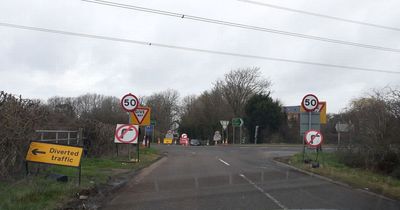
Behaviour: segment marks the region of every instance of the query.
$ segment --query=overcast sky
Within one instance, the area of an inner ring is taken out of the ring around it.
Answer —
[[[312,93],[328,103],[328,112],[337,113],[347,106],[351,99],[361,96],[371,89],[400,84],[400,74],[391,74],[356,71],[342,69],[194,52],[94,39],[17,29],[0,26],[0,90],[30,98],[46,99],[53,96],[76,96],[90,92],[120,97],[129,92],[139,96],[147,95],[170,88],[178,90],[181,96],[200,93],[211,88],[214,82],[232,69],[251,67],[260,67],[264,77],[269,78],[272,82],[273,97],[282,101],[284,105],[298,105],[305,94]],[[310,40],[177,18],[100,5],[77,0],[0,0],[0,22],[127,39],[172,45],[296,60],[388,70],[400,71],[400,53],[375,50]],[[400,31],[388,30],[299,14],[233,0],[210,1],[164,0],[111,0],[116,2],[227,21],[347,41],[400,49]],[[377,24],[400,28],[400,1],[396,0],[377,1],[371,0],[259,0],[257,1],[328,15]]]

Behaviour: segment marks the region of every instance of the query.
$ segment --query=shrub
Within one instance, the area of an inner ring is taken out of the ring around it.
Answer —
[[[352,150],[348,149],[343,149],[337,152],[340,163],[341,162],[346,165],[350,167],[361,168],[366,168],[365,155],[363,154],[359,151],[356,152]]]
[[[380,161],[379,159],[376,163],[375,169],[379,171],[388,174],[390,174],[395,171],[396,167],[398,167],[400,163],[400,161],[399,157],[396,153],[395,151],[390,150],[386,150],[385,152],[378,154],[376,154],[380,156]]]
[[[10,178],[22,169],[24,164],[24,160],[28,144],[34,138],[35,134],[34,130],[41,124],[45,123],[47,119],[48,113],[47,109],[38,101],[23,99],[1,91],[0,94],[0,179]]]

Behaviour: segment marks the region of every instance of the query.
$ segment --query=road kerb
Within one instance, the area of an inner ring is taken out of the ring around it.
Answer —
[[[303,170],[291,165],[275,160],[272,160],[277,164],[286,167],[290,168],[297,171],[308,175],[314,177],[333,183],[338,185],[356,190],[370,195],[378,197],[382,199],[385,199],[390,201],[397,202],[397,200],[392,199],[382,195],[369,191],[359,188],[355,188],[348,184],[338,181],[334,180],[330,178],[319,175],[308,171]]]

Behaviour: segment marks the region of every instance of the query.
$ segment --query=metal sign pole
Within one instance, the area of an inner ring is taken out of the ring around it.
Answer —
[[[226,133],[227,137],[226,135],[227,142],[228,144],[229,134],[229,129],[227,125],[226,129]]]
[[[131,159],[130,148],[130,144],[128,144],[128,161],[132,160]]]
[[[130,146],[130,144],[128,144],[128,161],[131,161]],[[128,113],[128,117],[129,117],[128,122],[129,124],[133,123],[131,121],[130,113]]]
[[[139,142],[139,137],[138,137],[136,148],[137,149],[136,153],[137,151],[137,162],[141,161],[139,159],[139,145],[140,147]],[[140,125],[139,128],[139,135],[140,137],[140,132],[141,134],[140,129]]]
[[[257,144],[258,130],[259,127],[258,124],[255,128],[255,137],[254,135],[255,140],[255,144]]]
[[[225,129],[221,128],[222,138],[222,143],[223,145],[225,141],[224,134],[224,130]]]
[[[154,140],[155,136],[154,138],[155,133],[154,130],[155,130],[154,126],[150,125],[152,129],[152,141],[154,144]]]
[[[235,127],[236,126],[232,125],[233,131],[233,144],[235,144]]]
[[[116,155],[118,158],[119,153],[118,152],[118,144],[114,144],[116,145]]]
[[[78,182],[78,186],[82,185],[81,184],[81,165],[79,165],[79,169],[77,170],[79,170],[78,174],[79,174]]]
[[[309,124],[308,126],[308,130],[310,130],[312,126],[312,113],[310,110],[308,113],[308,120]],[[303,152],[304,150],[303,159],[304,161],[304,157],[306,154],[306,146],[305,141],[304,143],[303,141],[304,147]],[[304,139],[302,140],[304,141]]]
[[[29,174],[29,170],[28,161],[25,161],[25,165],[26,173],[27,177]]]
[[[137,143],[137,162],[141,161],[139,159],[139,140]]]
[[[242,143],[242,126],[240,126],[239,135],[239,141],[241,145]]]

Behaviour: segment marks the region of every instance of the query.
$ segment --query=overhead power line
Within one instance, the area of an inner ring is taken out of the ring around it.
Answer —
[[[257,31],[277,34],[306,39],[314,40],[318,41],[345,45],[377,50],[393,52],[399,53],[400,49],[360,43],[322,37],[304,34],[267,28],[249,25],[231,22],[195,16],[154,9],[118,3],[108,1],[98,0],[81,0],[87,2],[92,3],[109,6],[121,8],[133,10],[161,15],[175,17],[183,19],[188,19],[196,21],[222,25],[239,28]]]
[[[396,31],[400,31],[400,28],[375,24],[366,22],[348,19],[339,17],[326,15],[318,13],[309,12],[307,11],[289,8],[268,3],[261,2],[249,0],[236,0],[239,1],[257,5],[268,7],[276,9],[284,10],[292,12],[299,13],[312,16],[325,18],[345,22],[362,25],[379,28],[384,29],[392,30]]]
[[[351,66],[331,64],[322,63],[289,59],[272,57],[261,56],[248,54],[244,54],[222,51],[204,49],[188,47],[171,45],[159,43],[140,41],[136,40],[119,38],[113,37],[81,33],[58,30],[39,27],[35,27],[8,23],[0,22],[0,26],[26,30],[44,32],[58,34],[88,38],[120,42],[157,47],[173,49],[188,51],[205,53],[222,55],[256,59],[265,60],[284,62],[317,66],[323,67],[327,67],[352,70],[372,72],[385,73],[396,74],[400,74],[400,71],[387,70],[381,69],[367,68]]]

